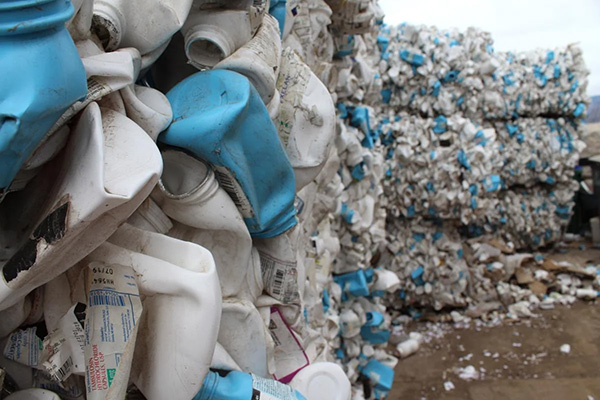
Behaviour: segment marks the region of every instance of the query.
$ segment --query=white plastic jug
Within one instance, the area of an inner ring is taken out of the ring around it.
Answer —
[[[275,121],[275,125],[294,171],[296,179],[296,192],[314,179],[323,167],[327,159],[335,134],[335,125],[336,119],[335,108],[328,90],[293,50],[287,48],[282,52],[281,68],[277,83],[277,89],[280,93],[281,99],[278,116]]]
[[[305,396],[307,400],[350,400],[351,396],[351,384],[343,369],[337,364],[329,362],[319,362],[310,365],[299,372],[290,383],[290,386]]]
[[[171,36],[181,28],[189,14],[192,4],[192,0],[167,1],[159,0],[95,0],[94,2],[92,30],[97,34],[107,51],[115,50],[119,48],[132,47],[138,49],[141,54],[147,54],[158,48],[168,41]]]
[[[71,288],[66,274],[65,272],[44,285],[44,298],[43,307],[44,319],[48,332],[51,332],[57,328],[60,320],[68,311],[71,307],[73,303],[71,299]]]
[[[148,133],[151,138],[156,142],[159,133],[166,129],[171,122],[173,116],[169,101],[164,94],[153,88],[131,84],[120,90],[126,112],[127,117],[135,122]]]
[[[43,169],[50,175],[38,176],[41,181],[54,179],[52,188],[44,196],[45,203],[43,207],[21,217],[30,216],[35,223],[32,228],[27,229],[25,238],[19,235],[21,242],[14,247],[2,266],[3,279],[0,283],[0,310],[8,307],[35,288],[55,278],[96,248],[125,221],[148,195],[158,180],[162,169],[162,161],[155,144],[142,129],[126,117],[111,110],[102,110],[93,102],[85,110],[71,135],[63,156],[51,167]],[[39,187],[32,187],[34,194],[26,190],[20,193],[33,204],[40,201]],[[9,221],[8,232],[23,228],[15,221]],[[54,171],[58,171],[58,176],[53,176]],[[11,211],[18,212],[19,207]],[[2,213],[11,212],[3,209]]]
[[[107,53],[98,47],[96,43],[91,40],[85,40],[77,43],[77,49],[85,69],[87,78],[88,92],[84,100],[76,102],[69,107],[58,120],[44,138],[41,145],[57,130],[67,122],[76,114],[92,102],[100,100],[102,97],[119,90],[134,82],[137,78],[141,67],[141,57],[139,51],[134,48],[126,48]]]
[[[262,291],[262,282],[260,264],[257,253],[252,251],[252,240],[240,212],[229,196],[220,186],[212,169],[205,163],[183,152],[175,150],[167,150],[162,153],[164,164],[163,174],[157,188],[152,196],[167,215],[175,221],[174,226],[168,234],[179,239],[198,243],[211,251],[215,259],[223,297],[236,297],[254,302]]]
[[[0,312],[0,321],[3,321],[0,325],[0,338],[4,337],[22,325],[37,323],[43,319],[43,314],[44,292],[43,288],[38,288],[11,306]]]
[[[279,29],[277,20],[269,14],[264,16],[262,24],[253,38],[248,42],[229,56],[215,65],[213,69],[228,69],[239,73],[247,77],[258,92],[265,104],[267,104],[273,99],[278,75],[281,58],[281,42]]]
[[[203,9],[199,8],[204,1],[200,0],[198,6],[196,1],[182,29],[185,40],[185,52],[191,64],[200,69],[213,67],[220,61],[228,57],[252,38],[260,25],[268,7],[267,1],[259,0],[243,9],[221,9],[217,8]]]
[[[166,234],[173,226],[172,222],[169,218],[155,202],[149,196],[138,208],[127,221],[131,225],[137,228],[162,234]]]
[[[209,251],[198,245],[140,229],[124,224],[109,240],[83,260],[85,264],[95,261],[125,265],[130,265],[135,271],[141,296],[146,296],[143,300],[144,313],[140,322],[135,354],[130,378],[148,399],[191,399],[198,391],[210,365],[216,343],[221,311],[221,295],[214,261]],[[164,385],[165,382],[176,382],[176,385]]]
[[[223,347],[222,345],[217,342],[214,351],[213,356],[210,367],[214,369],[233,370],[242,370],[239,366],[235,361]]]
[[[233,298],[223,299],[221,321],[218,336],[218,341],[244,372],[251,372],[262,377],[269,377],[269,358],[273,356],[274,343],[266,325],[256,307],[250,302]]]

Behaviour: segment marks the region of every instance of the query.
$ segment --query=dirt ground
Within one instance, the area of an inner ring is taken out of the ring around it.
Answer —
[[[451,329],[444,337],[424,345],[418,353],[399,362],[396,368],[394,386],[389,396],[390,400],[436,399],[453,400],[490,400],[499,399],[522,400],[542,399],[547,400],[600,400],[600,302],[578,302],[570,307],[558,307],[553,310],[541,311],[538,318],[490,328]],[[467,381],[459,378],[457,368],[472,365],[481,375],[478,379]],[[569,354],[561,353],[560,346],[567,343],[572,347]],[[444,387],[444,382],[452,382],[454,389],[447,391]]]

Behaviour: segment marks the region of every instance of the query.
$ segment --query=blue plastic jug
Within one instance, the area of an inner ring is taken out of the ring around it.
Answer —
[[[193,400],[251,400],[264,398],[282,400],[306,400],[299,392],[284,384],[274,380],[258,377],[252,374],[236,371],[222,371],[218,373],[210,370],[205,377],[201,388]]]
[[[366,315],[367,320],[365,324],[361,327],[361,337],[372,344],[380,344],[387,343],[389,339],[390,335],[390,331],[385,329],[379,329],[384,322],[384,317],[381,313],[373,311],[374,312],[367,312]]]
[[[259,95],[246,77],[233,71],[223,70],[210,70],[196,73],[181,82],[166,94],[173,110],[173,121],[170,127],[159,136],[159,142],[180,148],[211,164],[220,184],[229,194],[241,213],[252,237],[267,238],[279,235],[297,224],[295,202],[295,180],[292,168],[281,143],[277,132]]]
[[[6,192],[15,176],[23,164],[53,125],[69,106],[78,100],[84,98],[87,92],[86,73],[75,46],[64,24],[73,14],[74,10],[70,0],[0,0],[0,195]]]
[[[286,11],[287,13],[286,6],[287,0],[271,0],[270,3],[269,13],[277,19],[280,29],[281,37],[283,37],[284,32],[284,28],[286,20]]]

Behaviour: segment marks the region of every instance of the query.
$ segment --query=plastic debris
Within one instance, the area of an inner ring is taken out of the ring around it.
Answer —
[[[0,129],[4,136],[0,208],[0,264],[4,280],[0,284],[0,396],[77,400],[130,397],[153,399],[384,399],[392,388],[395,367],[442,331],[409,332],[410,321],[435,315],[457,326],[537,317],[537,310],[599,297],[600,266],[564,262],[536,252],[547,244],[560,243],[574,207],[573,196],[579,185],[572,174],[584,145],[580,138],[587,105],[587,72],[579,46],[519,53],[494,51],[491,34],[472,28],[464,32],[404,24],[388,27],[376,0],[187,0],[183,1],[53,0],[36,7],[41,19],[32,18],[27,3],[0,5],[4,60],[21,59],[0,80],[7,101],[0,104]],[[453,371],[462,380],[483,379],[486,371],[470,365]],[[44,40],[43,63],[18,55],[39,48]],[[456,389],[444,376],[444,391]],[[471,352],[460,359],[473,362]],[[485,350],[484,357],[500,357]]]

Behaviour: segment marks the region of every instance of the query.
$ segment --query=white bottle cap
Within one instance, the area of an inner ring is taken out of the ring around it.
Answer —
[[[350,400],[351,396],[351,386],[348,378],[341,367],[335,363],[325,362],[311,364],[300,371],[289,384],[302,394],[308,400]]]

